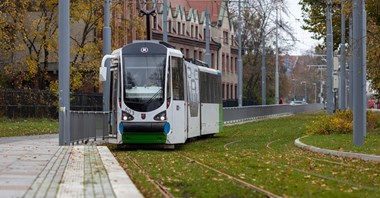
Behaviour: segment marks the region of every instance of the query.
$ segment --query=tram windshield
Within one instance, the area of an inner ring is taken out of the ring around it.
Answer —
[[[166,56],[162,55],[156,55],[158,56],[151,55],[153,56],[124,56],[123,62],[124,68],[124,87],[123,85],[124,93],[124,101],[127,106],[135,111],[146,112],[154,110],[158,108],[162,105],[164,101],[165,67],[166,60]]]

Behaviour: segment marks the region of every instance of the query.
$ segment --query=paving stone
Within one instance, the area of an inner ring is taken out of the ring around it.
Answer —
[[[21,197],[25,198],[32,197],[36,198],[43,197],[143,197],[140,193],[106,147],[97,148],[96,145],[58,146],[58,135],[43,135],[39,136],[4,138],[0,138],[0,198],[7,197]],[[101,150],[102,155],[98,154]]]

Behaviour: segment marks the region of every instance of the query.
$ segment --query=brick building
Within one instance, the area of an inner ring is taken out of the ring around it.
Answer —
[[[211,68],[222,70],[222,79],[223,99],[237,99],[237,84],[238,80],[237,71],[238,48],[235,39],[235,31],[229,16],[228,7],[228,1],[223,0],[209,1],[175,0],[168,0],[168,11],[167,22],[168,42],[182,52],[186,58],[193,58],[205,61],[206,44],[205,37],[206,30],[205,11],[207,6],[210,12],[210,44]],[[125,12],[114,12],[112,17],[114,24],[114,31],[118,31],[122,30],[129,33],[123,37],[113,37],[113,43],[120,47],[125,44],[130,43],[134,40],[143,38],[136,33],[137,30],[133,24],[138,22],[138,20],[145,20],[145,17],[137,18],[136,2],[121,4]],[[151,18],[152,24],[152,39],[157,40],[162,40],[163,36],[162,25],[163,21],[162,19],[163,9],[160,3],[157,9],[157,15]],[[121,19],[130,19],[127,25],[121,26]],[[145,21],[140,21],[140,24],[145,24]]]

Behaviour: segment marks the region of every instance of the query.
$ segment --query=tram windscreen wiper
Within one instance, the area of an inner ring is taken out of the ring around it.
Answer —
[[[157,98],[158,95],[159,97],[159,95],[163,90],[161,87],[149,100],[145,103],[144,107],[145,107],[151,103],[151,102]]]

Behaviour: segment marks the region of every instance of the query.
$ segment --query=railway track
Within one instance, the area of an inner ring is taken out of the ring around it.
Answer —
[[[185,155],[177,153],[177,155],[178,155],[186,159],[190,162],[193,162],[199,165],[215,172],[219,174],[223,175],[232,181],[247,188],[251,189],[255,191],[263,194],[267,197],[272,198],[280,198],[281,196],[275,194],[269,191],[254,185],[244,181],[225,172],[210,166],[203,163],[197,160],[191,158]]]
[[[306,175],[310,175],[318,178],[328,180],[339,183],[354,186],[358,188],[362,188],[368,190],[378,192],[380,193],[380,190],[375,187],[369,186],[364,185],[344,180],[329,176],[313,172],[314,171],[308,171],[284,164],[274,162],[274,165],[290,169]],[[321,163],[326,163],[351,169],[356,170],[365,170],[365,168],[360,166],[348,164],[349,163],[337,162],[333,161],[320,157],[321,158],[305,156],[291,152],[288,146],[286,146],[287,148],[285,149],[289,150],[288,154],[296,158],[303,158],[314,162]],[[271,148],[271,145],[276,142],[280,141],[280,139],[277,139],[266,144],[266,148],[273,152],[273,148]],[[373,172],[377,173],[379,172],[375,171]],[[310,151],[305,151],[308,152]]]
[[[147,180],[155,186],[159,191],[163,197],[168,198],[175,198],[175,196],[171,194],[167,188],[155,180],[151,178],[147,172],[145,170],[137,161],[133,159],[128,155],[125,156],[141,171],[141,172],[147,179]]]
[[[179,157],[184,158],[188,161],[194,163],[195,163],[203,167],[216,173],[224,176],[235,183],[244,187],[255,191],[264,195],[269,198],[278,198],[282,197],[260,187],[256,186],[225,172],[205,164],[199,161],[182,154],[176,153]],[[146,170],[134,159],[128,155],[126,155],[127,159],[132,162],[147,179],[150,183],[152,183],[161,194],[163,197],[168,198],[173,198],[176,197],[172,194],[171,194],[167,187],[166,187],[159,182],[150,177]]]

